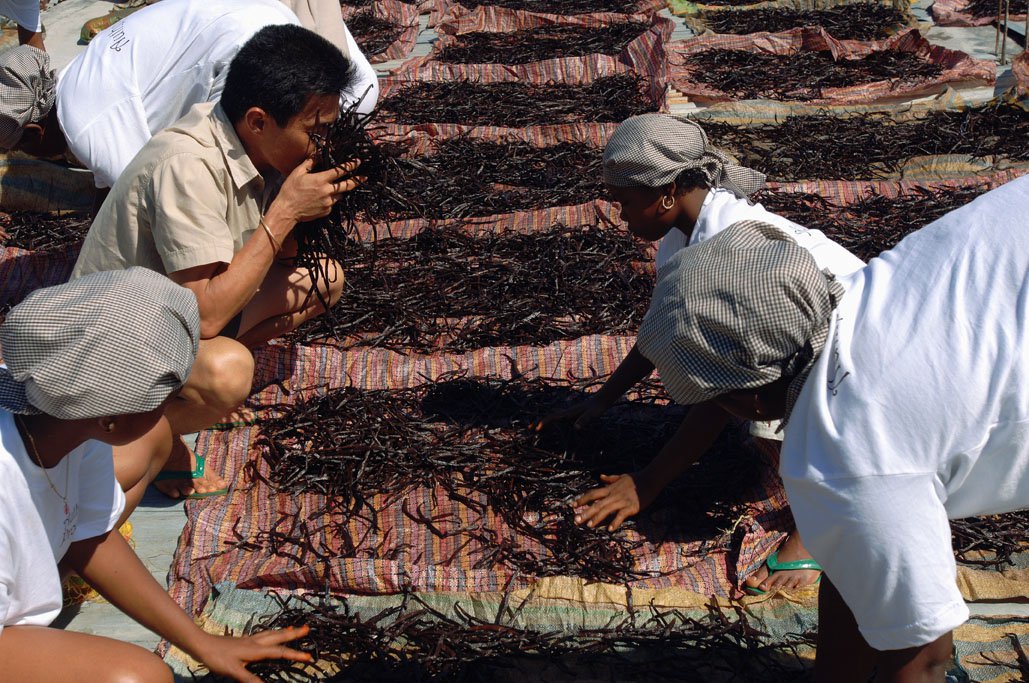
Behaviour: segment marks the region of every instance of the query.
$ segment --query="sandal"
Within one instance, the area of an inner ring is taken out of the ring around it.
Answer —
[[[795,570],[812,570],[821,572],[824,570],[819,563],[811,558],[792,561],[779,562],[778,557],[778,550],[772,552],[766,560],[765,564],[768,570],[770,576],[777,572]],[[752,595],[764,595],[769,592],[753,586],[745,586],[745,591]],[[818,578],[812,583],[799,588],[806,588],[819,585],[823,574],[819,574]]]
[[[195,480],[203,477],[206,469],[206,458],[193,450],[189,449],[195,460],[196,465],[192,471],[178,470],[166,470],[161,472],[154,478],[154,482],[161,481],[183,479]],[[202,499],[216,496],[225,495],[228,491],[227,487],[204,493],[193,492],[182,497],[189,499]]]

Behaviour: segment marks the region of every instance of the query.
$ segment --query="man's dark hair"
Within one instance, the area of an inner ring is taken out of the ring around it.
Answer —
[[[220,101],[222,107],[231,122],[238,123],[250,107],[259,107],[271,116],[279,126],[285,126],[289,120],[301,112],[310,97],[338,94],[356,81],[354,65],[333,44],[311,31],[296,25],[270,25],[261,29],[246,42],[231,62]]]

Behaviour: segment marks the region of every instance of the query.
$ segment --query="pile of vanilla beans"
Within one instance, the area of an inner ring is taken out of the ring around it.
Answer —
[[[867,41],[883,39],[905,25],[905,16],[900,10],[877,2],[859,2],[843,6],[812,10],[804,10],[787,7],[764,8],[745,10],[724,10],[707,12],[702,15],[704,24],[715,33],[742,35],[761,32],[779,32],[806,26],[821,27],[838,40],[854,40]]]
[[[996,0],[970,0],[967,5],[961,11],[977,17],[997,17],[1003,10],[1003,2],[999,8]],[[1025,15],[1029,6],[1028,0],[1007,0],[1008,4],[1008,11],[1010,16],[1021,15]]]
[[[539,417],[583,399],[590,382],[534,379],[470,378],[452,375],[414,389],[373,391],[347,388],[279,409],[279,415],[263,423],[258,443],[262,459],[250,466],[253,478],[294,497],[312,491],[325,497],[325,520],[338,540],[352,520],[375,532],[380,511],[400,507],[405,516],[440,539],[454,538],[454,557],[437,561],[448,565],[459,553],[475,568],[509,567],[524,576],[568,575],[621,584],[653,575],[636,566],[641,547],[670,538],[704,540],[705,552],[725,552],[745,502],[760,486],[761,462],[739,447],[735,432],[727,432],[717,448],[627,530],[639,524],[648,539],[576,524],[570,502],[598,484],[597,474],[634,472],[651,460],[681,421],[685,409],[670,405],[656,384],[648,383],[581,432],[562,422],[537,432],[527,427]],[[261,550],[305,562],[329,556],[318,534],[294,525],[238,539],[236,546],[249,551]],[[391,555],[397,550],[382,540],[377,548],[349,540],[333,556]],[[426,509],[410,508],[405,499],[415,491],[435,490],[438,502]]]
[[[648,24],[634,21],[612,23],[604,26],[588,27],[552,25],[512,32],[473,32],[460,34],[439,53],[438,61],[452,63],[486,63],[521,64],[565,57],[576,57],[594,54],[617,55],[627,45],[647,30]]]
[[[331,311],[331,315],[319,317],[298,329],[288,339],[295,343],[331,343],[344,346],[363,345],[422,352],[459,351],[500,345],[541,344],[593,334],[628,334],[635,330],[645,314],[653,282],[643,249],[627,232],[594,226],[568,227],[557,225],[548,230],[527,234],[499,232],[473,236],[458,229],[426,228],[411,239],[386,238],[370,243],[352,243],[342,261],[347,277],[347,294]]]
[[[905,163],[914,157],[926,155],[963,154],[978,158],[1020,162],[1029,161],[1029,110],[1016,104],[999,103],[960,111],[937,111],[915,120],[895,122],[886,114],[860,114],[843,117],[827,115],[792,116],[777,124],[751,126],[701,121],[712,142],[733,154],[743,165],[759,169],[775,182],[811,179],[843,180],[884,178],[896,175]]]
[[[1029,509],[1006,514],[951,520],[952,543],[959,561],[973,565],[998,568],[1013,564],[1012,558],[1015,554],[1029,551]]]
[[[824,89],[845,87],[889,80],[893,88],[929,81],[943,72],[941,67],[911,53],[896,51],[879,51],[858,59],[835,59],[829,51],[804,51],[788,55],[779,55],[729,49],[709,49],[684,56],[684,65],[688,67],[691,80],[709,85],[734,99],[812,100],[822,98]]]
[[[387,18],[377,15],[371,10],[365,10],[354,15],[346,20],[346,26],[363,53],[370,57],[382,53],[401,37],[405,29]]]
[[[792,634],[776,639],[751,624],[745,612],[738,608],[728,613],[711,603],[705,616],[695,618],[673,609],[631,607],[626,615],[600,628],[535,628],[523,626],[520,617],[526,603],[506,592],[493,619],[477,616],[457,603],[446,613],[414,594],[405,594],[396,605],[362,617],[345,599],[304,596],[279,599],[280,611],[261,620],[252,630],[308,625],[312,632],[290,646],[313,654],[315,665],[295,665],[284,661],[255,663],[248,668],[267,681],[421,681],[439,683],[446,681],[573,681],[588,680],[704,682],[717,679],[766,683],[803,679],[810,664],[801,653],[809,654],[814,643],[813,633]]]
[[[38,212],[18,211],[9,213],[0,213],[0,232],[6,233],[6,237],[2,242],[4,247],[22,249],[40,254],[52,252],[77,246],[83,241],[91,224],[91,218],[85,213],[73,212],[61,215]]]
[[[559,83],[531,84],[520,82],[503,82],[483,83],[467,80],[437,81],[417,81],[399,88],[380,101],[380,121],[404,124],[439,123],[458,123],[476,126],[499,126],[514,127],[581,122],[619,122],[633,115],[656,111],[659,105],[649,93],[648,81],[639,75],[620,74],[602,77],[583,85]]]
[[[866,261],[893,247],[906,235],[930,223],[945,214],[966,204],[989,189],[985,184],[955,187],[942,186],[933,188],[918,187],[894,197],[888,197],[872,192],[854,202],[843,204],[835,203],[818,194],[762,190],[755,198],[770,210],[808,228],[820,230],[853,253]]]

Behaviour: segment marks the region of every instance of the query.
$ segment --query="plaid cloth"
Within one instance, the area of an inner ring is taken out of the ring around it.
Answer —
[[[639,351],[654,363],[669,394],[680,404],[697,404],[735,390],[758,389],[785,377],[792,377],[787,415],[811,366],[823,348],[829,325],[829,317],[844,292],[829,274],[819,271],[809,253],[773,226],[753,221],[740,221],[708,241],[679,251],[660,270],[651,305],[636,339]]]
[[[707,19],[712,16],[725,12],[761,10],[789,9],[813,11],[844,7],[851,4],[855,4],[855,0],[770,0],[753,4],[748,4],[740,6],[710,5],[699,3],[696,7],[696,12],[685,13],[685,24],[697,34],[714,33],[708,26]],[[889,0],[884,0],[878,3],[890,7],[894,7],[901,12],[904,26],[913,28],[918,27],[919,23],[910,10],[910,4],[906,2],[893,2]],[[857,0],[862,3],[870,0]]]
[[[0,370],[0,405],[11,412],[27,414],[44,413],[62,419],[79,419],[146,412],[156,408],[187,380],[199,345],[199,312],[194,294],[163,276],[141,267],[92,274],[63,285],[37,290],[10,312],[0,328],[0,339],[7,368]]]
[[[55,72],[50,66],[50,59],[48,53],[28,45],[24,45],[7,50],[0,58],[0,148],[11,149],[20,142],[25,124],[39,122],[47,116],[54,104],[56,81]]]
[[[468,12],[473,11],[451,0],[426,0],[426,4],[429,8],[429,26],[434,27],[450,19],[458,19]],[[652,14],[664,8],[666,0],[639,0],[629,13],[634,14]],[[562,15],[568,17],[586,17],[592,14],[604,14],[602,13],[586,13],[577,15]],[[542,14],[544,13],[526,12],[526,14]]]
[[[801,28],[779,33],[759,33],[739,36],[731,35],[708,35],[669,44],[670,77],[673,87],[697,103],[729,101],[732,97],[712,86],[692,80],[692,70],[684,61],[688,55],[710,49],[732,49],[775,54],[794,54],[801,51],[830,51],[835,60],[860,58],[877,51],[894,51],[911,53],[943,68],[942,74],[933,79],[907,85],[900,85],[891,81],[881,81],[845,87],[823,89],[821,98],[808,101],[808,105],[870,103],[878,100],[910,98],[942,91],[947,85],[962,84],[991,85],[996,81],[996,66],[990,61],[975,59],[965,53],[932,45],[915,29],[902,31],[882,41],[837,41],[820,28]]]
[[[659,114],[645,114],[628,118],[620,124],[605,149],[603,160],[604,183],[618,187],[639,187],[660,188],[675,181],[679,174],[688,169],[702,170],[709,187],[729,189],[738,198],[748,197],[763,187],[765,176],[757,171],[734,164],[724,153],[708,144],[707,136],[699,124],[688,119]]]

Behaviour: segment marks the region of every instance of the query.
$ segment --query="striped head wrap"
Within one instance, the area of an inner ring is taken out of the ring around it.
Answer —
[[[691,120],[663,114],[643,114],[626,119],[619,125],[606,146],[603,157],[603,179],[606,184],[616,187],[640,187],[659,188],[674,182],[681,172],[688,169],[698,169],[703,173],[710,187],[727,189],[740,198],[748,197],[764,187],[765,176],[759,172],[734,164],[724,153],[708,144],[707,136],[699,124]]]
[[[637,349],[655,364],[670,395],[679,403],[696,404],[733,391],[761,388],[785,377],[792,377],[787,396],[787,416],[826,341],[831,314],[843,296],[843,287],[826,271],[820,271],[811,255],[775,226],[755,221],[740,221],[709,240],[680,250],[661,268],[650,308],[639,330]]]

